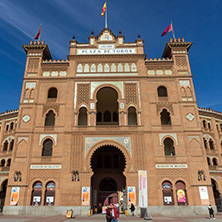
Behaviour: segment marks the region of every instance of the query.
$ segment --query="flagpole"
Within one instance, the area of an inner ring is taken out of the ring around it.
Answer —
[[[105,28],[107,28],[107,0],[106,2],[106,6],[105,19]]]
[[[173,34],[173,38],[175,38],[175,35],[173,27],[173,22],[171,20],[172,32]]]

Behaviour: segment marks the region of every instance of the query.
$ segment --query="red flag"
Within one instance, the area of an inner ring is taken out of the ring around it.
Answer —
[[[101,17],[103,17],[105,13],[106,9],[106,2],[105,2],[102,9]]]
[[[40,27],[37,34],[36,35],[34,39],[39,39],[41,30],[41,25]]]
[[[167,34],[168,32],[172,31],[172,24],[170,24],[164,31],[161,36],[163,36]]]

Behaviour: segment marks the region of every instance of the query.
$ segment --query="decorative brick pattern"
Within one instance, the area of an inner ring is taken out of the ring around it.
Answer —
[[[133,137],[133,146],[134,148],[132,156],[133,156],[132,158],[134,159],[135,167],[136,170],[146,170],[147,166],[146,159],[147,153],[147,149],[145,149],[144,135],[136,135],[134,136]]]
[[[137,92],[136,94],[137,89],[136,84],[125,84],[126,94],[126,102],[127,104],[132,103],[138,104],[137,103]]]
[[[31,58],[30,60],[29,58],[28,69],[37,69],[39,65],[39,59],[37,58]]]
[[[29,179],[30,182],[34,180],[35,178],[36,180],[41,179],[46,180],[51,178],[58,179],[56,180],[60,181],[60,176],[61,170],[42,170],[44,171],[40,170],[30,170]]]
[[[176,59],[176,65],[179,66],[187,66],[187,61],[185,56],[177,56]]]
[[[59,105],[57,104],[53,104],[53,105],[49,103],[47,105],[46,103],[43,107],[43,109],[42,116],[46,115],[46,112],[51,109],[55,111],[57,116],[59,116]]]
[[[169,111],[170,111],[171,114],[174,115],[173,108],[172,104],[168,103],[160,103],[162,104],[158,104],[156,105],[157,115],[158,115],[161,110],[165,108]]]
[[[82,103],[89,104],[89,91],[90,93],[89,85],[87,84],[79,84],[78,87],[78,95],[77,93],[78,97],[77,102],[78,105]]]
[[[158,169],[157,172],[157,176],[159,181],[163,179],[163,178],[167,178],[173,180],[177,179],[178,177],[178,180],[182,178],[181,177],[187,180],[188,182],[189,180],[189,173],[187,169]]]
[[[71,148],[70,163],[71,161],[70,167],[70,171],[74,170],[78,170],[81,171],[81,167],[83,166],[82,162],[83,156],[80,155],[83,154],[83,145],[82,136],[73,136],[73,137],[72,141],[73,140],[72,144],[73,144]]]

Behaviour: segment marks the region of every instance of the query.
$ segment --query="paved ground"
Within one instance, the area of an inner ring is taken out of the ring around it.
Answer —
[[[0,222],[75,222],[79,221],[80,222],[85,222],[89,221],[94,222],[106,221],[104,215],[97,215],[90,217],[79,216],[74,219],[66,219],[65,216],[61,215],[48,217],[42,217],[22,216],[8,216],[0,215]],[[152,220],[148,220],[148,221],[159,222],[199,222],[210,221],[208,216],[204,216],[186,216],[176,217],[170,216],[166,217],[162,216],[153,216]],[[123,215],[121,215],[119,221],[122,222],[130,221],[139,222],[144,221],[144,219],[137,217],[127,217]],[[222,222],[222,214],[221,214],[215,216],[216,218],[217,219],[211,221]]]

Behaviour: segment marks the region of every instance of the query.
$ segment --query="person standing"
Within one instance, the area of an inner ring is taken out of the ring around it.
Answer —
[[[110,208],[107,206],[106,213],[106,218],[107,222],[111,222],[112,221],[112,217]]]
[[[112,222],[118,222],[119,214],[119,212],[115,204],[113,207],[112,205]]]
[[[134,215],[135,207],[133,203],[132,204],[131,202],[131,207],[129,208],[131,211],[131,216],[136,216]]]
[[[208,219],[215,219],[214,216],[214,211],[211,205],[211,203],[208,207],[210,218]]]

